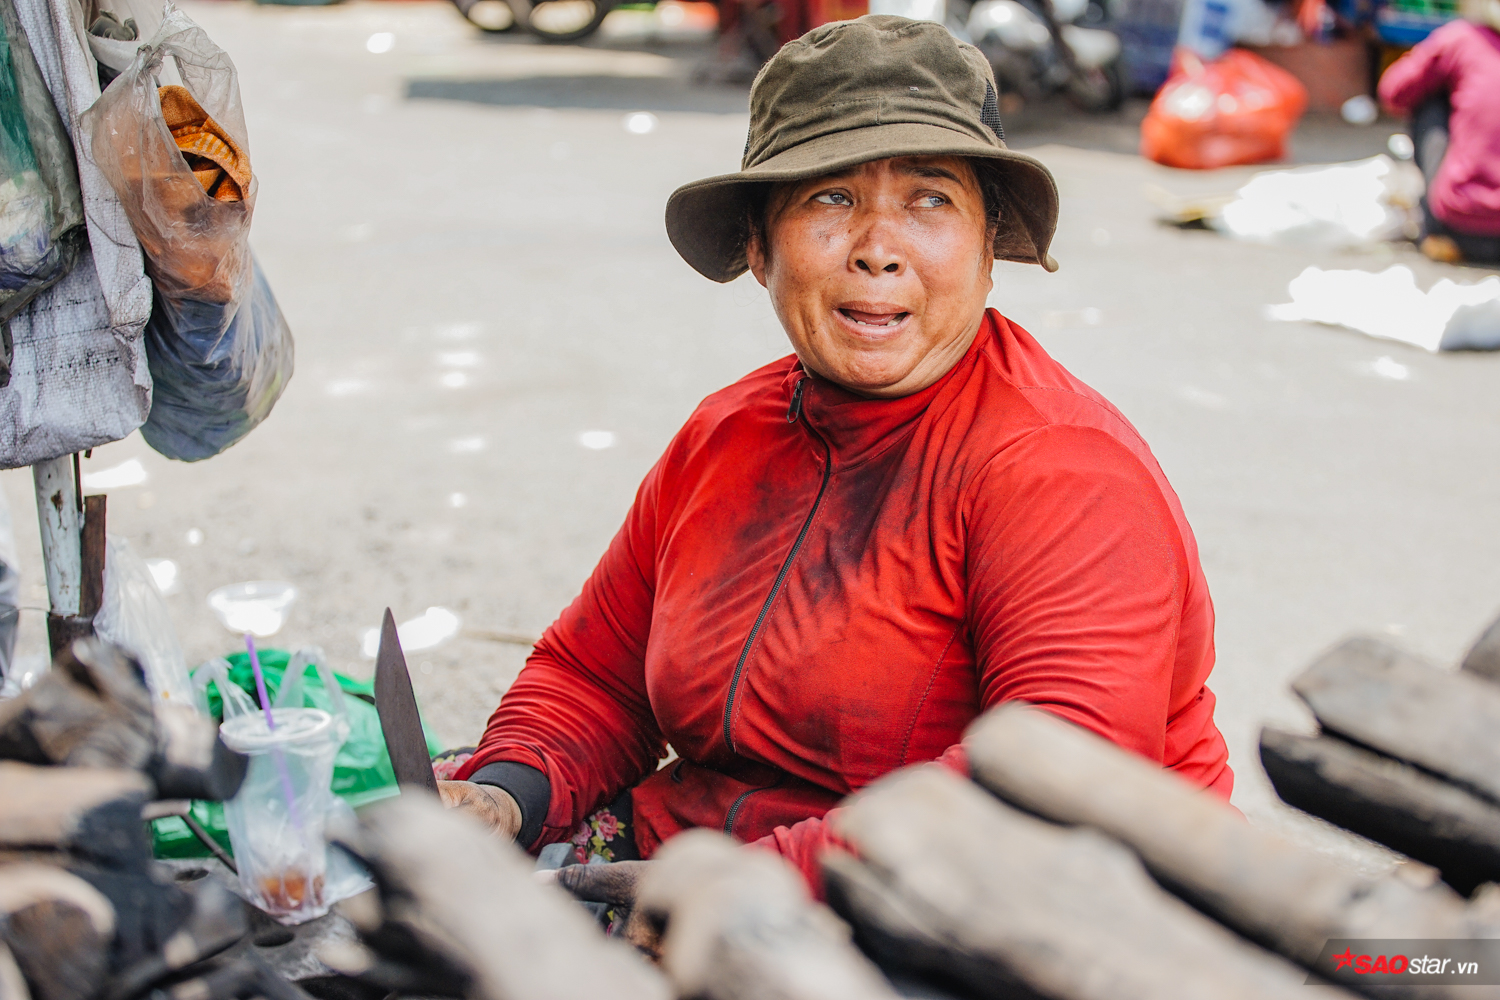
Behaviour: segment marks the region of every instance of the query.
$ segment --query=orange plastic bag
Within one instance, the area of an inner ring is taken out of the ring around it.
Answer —
[[[1229,165],[1259,163],[1283,158],[1287,138],[1307,106],[1307,89],[1285,70],[1243,49],[1231,49],[1216,60],[1205,62],[1191,50],[1179,48],[1175,54],[1169,78],[1157,94],[1141,126],[1141,154],[1147,158],[1169,166],[1192,169],[1210,169]]]

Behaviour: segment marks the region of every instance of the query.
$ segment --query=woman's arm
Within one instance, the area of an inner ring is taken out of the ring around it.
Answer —
[[[1451,86],[1448,69],[1447,46],[1443,43],[1447,36],[1436,32],[1401,57],[1386,70],[1378,83],[1378,94],[1382,103],[1399,113],[1407,114],[1428,97]]]
[[[643,660],[651,623],[655,572],[655,508],[664,459],[647,475],[622,526],[578,596],[545,633],[489,721],[479,747],[455,777],[500,786],[518,803],[522,817],[519,841],[528,848],[567,838],[590,811],[650,773],[665,747],[645,691]]]
[[[982,710],[1013,699],[1031,702],[1158,763],[1166,762],[1166,733],[1178,659],[1189,570],[1187,550],[1172,509],[1151,471],[1118,439],[1094,428],[1055,424],[1037,430],[992,460],[972,491],[968,530],[970,635],[974,646]],[[1212,661],[1211,631],[1205,639],[1200,687]]]

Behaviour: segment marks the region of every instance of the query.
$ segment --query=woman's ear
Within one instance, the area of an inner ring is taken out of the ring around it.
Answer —
[[[746,248],[746,258],[750,270],[756,279],[763,287],[767,286],[766,266],[767,262],[767,257],[760,232],[752,231],[747,241]]]

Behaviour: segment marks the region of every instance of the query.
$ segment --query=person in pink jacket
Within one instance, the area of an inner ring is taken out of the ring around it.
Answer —
[[[1500,0],[1463,0],[1463,18],[1440,27],[1390,67],[1379,82],[1379,97],[1388,107],[1410,116],[1416,161],[1427,180],[1422,251],[1431,258],[1445,262],[1500,263]]]

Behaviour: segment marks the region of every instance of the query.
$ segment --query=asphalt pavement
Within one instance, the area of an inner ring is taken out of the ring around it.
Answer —
[[[703,38],[627,11],[588,45],[553,47],[472,30],[447,3],[351,2],[335,7],[262,7],[238,0],[181,2],[238,64],[260,192],[252,243],[297,338],[297,373],[273,415],[241,444],[204,464],[170,463],[135,437],[96,450],[83,466],[91,476],[139,461],[145,481],[110,489],[110,530],[178,571],[169,602],[190,664],[238,648],[204,607],[210,589],[245,579],[287,579],[302,593],[277,644],[323,646],[336,670],[368,675],[360,640],[388,604],[402,621],[439,606],[460,617],[459,636],[410,656],[417,693],[435,730],[451,745],[471,743],[527,653],[519,638],[538,634],[573,596],[614,532],[640,479],[699,399],[789,349],[761,289],[748,277],[722,287],[698,277],[670,248],[661,221],[666,197],[679,183],[737,167],[747,125],[745,88],[691,85],[688,73],[710,50]],[[1254,755],[1260,725],[1311,726],[1286,683],[1321,651],[1349,633],[1374,632],[1450,666],[1500,607],[1499,355],[1435,355],[1339,330],[1262,318],[1303,268],[1413,266],[1424,286],[1442,275],[1473,281],[1490,272],[1433,265],[1402,245],[1361,253],[1261,247],[1157,224],[1146,187],[1189,193],[1232,191],[1251,170],[1189,175],[1135,157],[1139,102],[1101,120],[1041,108],[1010,136],[1053,168],[1063,194],[1056,272],[1001,263],[991,304],[1032,331],[1067,367],[1109,397],[1150,441],[1194,525],[1218,614],[1218,663],[1210,682],[1238,776],[1235,800],[1248,815],[1361,865],[1386,865],[1385,855],[1276,805]],[[1381,151],[1393,122],[1361,129],[1317,118],[1297,136],[1296,161],[1344,160]],[[45,605],[28,472],[0,476],[16,517],[28,606]],[[23,616],[22,655],[38,656],[45,640],[39,613]]]

